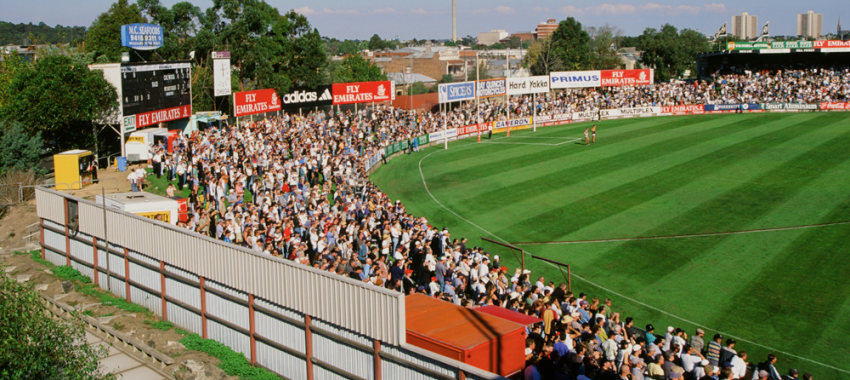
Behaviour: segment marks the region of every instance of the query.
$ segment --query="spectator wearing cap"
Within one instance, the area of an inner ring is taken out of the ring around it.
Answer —
[[[645,337],[647,345],[650,345],[655,343],[656,337],[654,333],[655,330],[653,325],[648,323],[645,327]]]
[[[499,255],[494,255],[491,264],[492,268],[501,268],[500,258]]]
[[[746,362],[747,357],[747,353],[745,351],[741,351],[731,359],[731,363],[733,375],[733,379],[744,379],[746,375],[747,370],[748,362]]]
[[[680,328],[675,329],[675,334],[672,339],[673,339],[672,344],[678,345],[680,351],[676,354],[681,354],[683,349],[686,344],[687,334]]]
[[[716,367],[720,365],[720,355],[723,348],[721,343],[723,338],[721,334],[715,334],[713,338],[709,343],[706,349],[706,353],[705,355],[710,364]]]
[[[689,343],[690,346],[694,348],[697,352],[702,353],[704,352],[705,344],[703,337],[706,333],[701,328],[697,328],[695,335],[691,336]]]
[[[673,326],[668,326],[667,331],[665,334],[664,339],[664,344],[662,347],[663,351],[669,351],[672,343],[673,343],[673,336],[675,329]]]

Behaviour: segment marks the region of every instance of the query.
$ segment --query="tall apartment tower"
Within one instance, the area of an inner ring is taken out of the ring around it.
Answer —
[[[456,0],[452,0],[452,29],[453,27],[452,34],[452,41],[455,42],[457,41],[457,26],[456,5]]]
[[[750,15],[746,12],[739,15],[732,16],[731,33],[741,39],[747,40],[756,38],[760,36],[758,28],[758,16]]]
[[[822,14],[816,13],[810,10],[806,13],[800,14],[797,15],[797,35],[812,39],[819,38],[822,34]]]

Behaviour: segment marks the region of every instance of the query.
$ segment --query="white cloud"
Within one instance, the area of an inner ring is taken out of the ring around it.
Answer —
[[[347,9],[341,9],[333,10],[326,7],[320,12],[327,14],[337,14],[354,15],[358,14],[358,11],[351,9],[345,10]]]
[[[312,9],[307,6],[302,7],[294,9],[295,12],[299,14],[307,16],[312,15],[316,13],[315,10]]]
[[[489,9],[476,9],[472,11],[471,12],[471,13],[476,15],[481,14],[485,14],[491,12],[491,10]]]
[[[727,9],[724,3],[712,3],[699,6],[682,5],[676,6],[648,2],[644,4],[635,6],[630,4],[620,3],[615,4],[605,3],[599,5],[580,8],[571,5],[560,8],[560,12],[570,15],[580,15],[584,14],[603,15],[619,15],[632,14],[640,12],[651,12],[675,15],[686,13],[694,15],[703,12],[725,12]]]
[[[369,13],[374,14],[392,14],[399,13],[398,11],[393,8],[389,7],[385,8],[381,8],[370,11]]]
[[[495,9],[496,12],[506,14],[510,14],[514,13],[514,12],[513,8],[506,6],[497,6]]]
[[[537,12],[549,12],[551,11],[550,8],[546,7],[538,7],[540,6],[532,8],[532,11]]]
[[[429,13],[422,8],[418,8],[418,9],[411,10],[411,14],[412,13],[420,15],[424,15]]]

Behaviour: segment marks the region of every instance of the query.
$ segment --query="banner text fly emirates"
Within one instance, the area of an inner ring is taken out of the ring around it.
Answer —
[[[144,127],[160,123],[190,117],[192,112],[191,105],[183,105],[180,106],[162,110],[153,111],[136,115],[136,128],[144,128]]]
[[[648,85],[653,84],[653,74],[651,69],[637,69],[633,70],[601,70],[601,86],[606,87],[622,86],[641,85]]]
[[[369,82],[349,83],[333,84],[332,92],[334,105],[392,101],[392,87],[390,81],[379,81],[377,82]]]
[[[240,92],[234,93],[234,116],[238,117],[261,113],[272,112],[281,110],[281,103],[274,89],[265,89],[246,92]]]

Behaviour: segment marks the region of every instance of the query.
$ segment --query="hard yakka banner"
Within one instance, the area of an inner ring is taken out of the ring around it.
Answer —
[[[369,82],[349,83],[333,84],[332,88],[333,104],[338,105],[361,103],[379,102],[392,101],[392,86],[390,81],[378,81],[376,82]]]
[[[272,112],[281,110],[281,103],[274,89],[264,89],[260,90],[234,93],[234,116],[238,117],[261,113]]]
[[[637,69],[633,70],[601,70],[601,87],[613,87],[639,85],[650,85],[654,83],[652,69]]]
[[[320,106],[328,106],[333,104],[332,86],[318,86],[315,88],[291,88],[288,93],[281,95],[282,108],[288,109],[307,108],[312,108]]]

